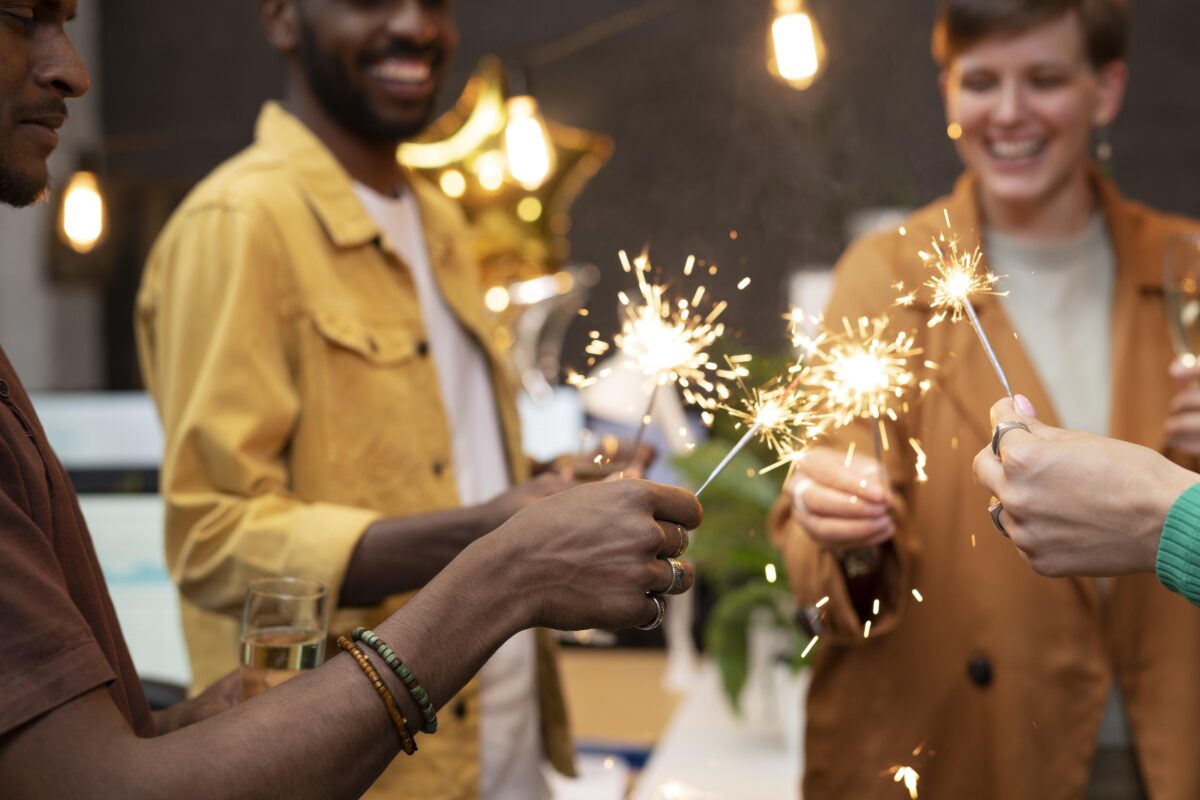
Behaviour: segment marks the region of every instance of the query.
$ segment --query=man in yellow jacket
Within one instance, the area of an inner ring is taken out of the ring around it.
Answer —
[[[395,148],[427,125],[457,34],[447,3],[259,0],[269,40],[287,59],[286,103],[265,105],[253,145],[202,181],[176,212],[151,253],[138,299],[137,329],[142,367],[167,433],[162,486],[167,505],[166,542],[171,572],[179,587],[196,692],[237,666],[239,611],[248,580],[283,573],[323,581],[334,601],[331,632],[377,623],[409,592],[422,586],[470,542],[498,526],[525,503],[565,487],[565,480],[548,475],[529,480],[509,379],[492,349],[478,266],[470,255],[464,218],[437,190],[398,166]],[[409,798],[546,797],[542,759],[570,774],[573,760],[553,655],[546,632],[526,632],[509,641],[453,703],[438,735],[422,742],[421,757],[380,777],[371,796]]]

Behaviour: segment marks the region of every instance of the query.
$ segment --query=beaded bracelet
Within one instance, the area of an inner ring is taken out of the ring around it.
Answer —
[[[355,641],[364,643],[376,651],[406,687],[410,695],[421,711],[425,722],[422,731],[428,734],[436,733],[438,729],[437,715],[428,695],[416,680],[411,670],[385,642],[372,631],[363,627],[355,627],[350,635]]]
[[[407,727],[408,723],[396,704],[393,696],[367,657],[360,648],[344,636],[338,636],[337,643],[339,648],[348,653],[354,658],[360,668],[368,678],[381,698],[392,722],[399,735],[403,752],[407,755],[413,755],[417,750],[416,744],[409,732]]]

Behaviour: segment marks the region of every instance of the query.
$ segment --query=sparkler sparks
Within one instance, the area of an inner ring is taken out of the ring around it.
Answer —
[[[863,317],[855,323],[843,318],[844,334],[831,338],[827,346],[814,352],[818,364],[813,368],[815,384],[822,389],[821,402],[836,427],[843,427],[856,419],[898,419],[897,410],[904,395],[915,383],[914,375],[908,367],[909,359],[921,353],[911,333],[900,333],[888,339],[889,320],[886,316],[874,319]]]
[[[710,358],[707,351],[725,332],[725,325],[718,320],[728,306],[725,301],[713,303],[704,286],[699,286],[691,297],[673,296],[669,284],[652,282],[653,267],[645,254],[631,260],[624,250],[619,255],[623,270],[636,275],[638,292],[636,298],[623,291],[618,294],[621,305],[621,331],[613,337],[612,344],[633,360],[639,370],[657,386],[673,383],[679,386],[686,402],[711,412],[717,402],[729,398],[721,382],[727,377]],[[607,355],[612,347],[594,331],[586,351],[591,357]],[[684,275],[690,275],[696,263],[695,257],[689,257],[684,267]]]
[[[929,321],[929,327],[934,327],[949,317],[951,322],[959,322],[966,316],[984,348],[989,360],[1009,397],[1013,396],[1010,385],[992,346],[979,321],[971,301],[973,295],[986,294],[1003,295],[995,290],[1000,279],[984,266],[980,249],[969,252],[960,251],[957,238],[948,238],[944,232],[932,240],[932,253],[921,251],[920,255],[924,263],[937,272],[925,285],[933,292],[931,306],[936,312]]]
[[[927,456],[918,440],[914,438],[910,438],[909,443],[916,455],[916,459],[915,468],[918,482],[923,483],[928,481],[928,476],[925,469],[927,462]]]
[[[918,789],[919,775],[916,770],[911,767],[905,766],[895,766],[888,771],[893,777],[895,783],[903,783],[905,788],[908,792],[911,800],[918,800],[919,796]]]
[[[614,345],[635,364],[638,370],[652,382],[646,411],[642,415],[634,450],[644,436],[659,388],[672,383],[680,388],[684,402],[701,408],[705,424],[711,424],[716,405],[729,399],[730,393],[722,381],[732,377],[709,358],[708,351],[725,332],[725,325],[718,320],[728,306],[725,301],[714,302],[702,284],[689,296],[675,296],[667,283],[652,281],[653,267],[645,253],[632,260],[623,249],[618,255],[623,271],[636,275],[638,292],[635,298],[623,290],[617,294],[621,307],[621,329],[608,344],[593,330],[585,352],[593,359],[607,355]],[[572,374],[567,383],[581,388],[595,381]],[[682,268],[685,277],[691,275],[697,263],[692,255]]]
[[[698,497],[749,442],[757,437],[778,457],[776,462],[760,471],[764,473],[791,462],[824,427],[825,416],[815,409],[813,400],[804,387],[807,370],[802,366],[787,370],[792,379],[786,384],[779,378],[772,379],[766,386],[748,389],[743,382],[746,370],[730,359],[728,372],[734,376],[743,395],[740,406],[724,404],[720,407],[746,426],[746,433],[712,472],[696,493]]]
[[[818,643],[820,636],[815,636],[809,640],[809,641],[801,654],[801,659],[807,658],[810,653]]]

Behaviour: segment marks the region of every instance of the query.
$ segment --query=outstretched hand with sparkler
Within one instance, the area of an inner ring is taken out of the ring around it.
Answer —
[[[845,452],[826,447],[813,447],[796,460],[794,472],[785,489],[792,502],[792,515],[814,541],[825,547],[836,550],[852,549],[880,544],[895,535],[895,524],[891,514],[894,500],[886,481],[882,463],[870,456],[853,452],[848,460]]]

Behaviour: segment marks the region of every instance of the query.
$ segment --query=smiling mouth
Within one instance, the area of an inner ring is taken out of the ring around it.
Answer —
[[[395,84],[417,87],[430,82],[432,75],[432,60],[428,58],[413,58],[389,57],[376,62],[369,71],[372,76],[380,80]]]
[[[994,158],[1005,161],[1019,161],[1034,158],[1042,154],[1048,146],[1050,140],[1044,137],[1015,140],[988,140],[986,146],[989,153]]]

